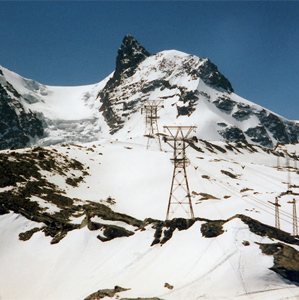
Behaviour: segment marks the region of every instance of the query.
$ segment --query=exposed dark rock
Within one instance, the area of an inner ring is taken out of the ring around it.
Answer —
[[[8,214],[9,213],[9,209],[7,209],[4,205],[0,204],[0,215]]]
[[[213,153],[217,153],[214,151],[216,150],[222,153],[226,153],[227,151],[223,148],[217,145],[212,143],[205,140],[200,140],[203,144],[204,142],[204,144],[207,149],[208,150]],[[191,144],[190,145],[191,147]]]
[[[76,229],[80,226],[69,222],[69,217],[83,208],[74,205],[74,200],[62,194],[65,192],[56,186],[41,175],[41,170],[45,170],[65,176],[66,173],[72,170],[80,170],[82,173],[82,177],[86,175],[87,171],[81,170],[84,166],[76,160],[72,160],[51,150],[46,150],[39,147],[23,152],[0,153],[0,187],[10,187],[12,188],[0,193],[0,206],[3,212],[12,211],[23,216],[28,219],[37,222],[46,224],[42,229],[45,235],[53,237],[52,243],[57,242],[66,235],[68,231]],[[37,197],[50,204],[54,204],[61,210],[51,214],[46,212],[45,208],[39,206],[38,202],[31,200],[32,196]],[[21,234],[20,238],[24,240],[29,239],[37,230],[33,230],[26,233]]]
[[[90,230],[94,230],[103,229],[103,237],[102,235],[98,235],[97,238],[102,241],[104,242],[109,241],[116,238],[123,237],[127,237],[135,234],[133,233],[135,232],[130,231],[118,226],[112,225],[102,224],[96,223],[92,223],[93,228],[95,228],[96,229],[91,229],[91,227],[89,227]]]
[[[150,298],[147,298],[149,297],[143,298],[140,297],[136,298],[122,298],[119,300],[164,300],[161,298],[154,297]]]
[[[196,103],[199,99],[199,93],[197,90],[193,91],[189,91],[185,89],[181,88],[179,88],[179,89],[181,93],[180,97],[180,101],[184,103],[183,107],[177,104],[178,115],[177,116],[183,115],[187,115],[190,116],[195,110],[195,105]]]
[[[169,284],[170,283],[165,283],[164,286],[165,287],[171,290],[175,287]]]
[[[238,111],[232,114],[232,115],[236,120],[240,121],[247,120],[250,116],[252,113],[251,111],[247,110],[239,109]]]
[[[220,235],[224,232],[222,227],[224,223],[224,221],[209,221],[206,223],[202,224],[201,228],[201,232],[203,236],[209,238],[216,237]]]
[[[29,240],[32,236],[35,233],[43,229],[41,228],[36,227],[32,229],[25,232],[19,234],[19,239],[25,241]]]
[[[69,185],[76,187],[77,187],[79,183],[83,181],[83,177],[82,176],[78,176],[80,177],[68,178],[66,179],[66,183]]]
[[[195,195],[199,195],[203,198],[198,199],[201,201],[202,200],[210,200],[210,199],[214,200],[218,200],[220,199],[210,194],[206,193],[199,192],[201,193],[195,193]],[[204,176],[206,175],[202,175]],[[206,177],[202,177],[204,178]]]
[[[103,114],[104,118],[111,129],[111,134],[115,133],[115,132],[121,128],[124,121],[115,112],[113,108],[113,97],[114,91],[120,84],[123,79],[132,76],[140,63],[150,55],[137,41],[135,38],[130,35],[126,35],[118,51],[118,54],[116,60],[116,68],[113,76],[107,83],[103,90],[99,94],[100,99],[102,103],[100,110]]]
[[[227,141],[234,142],[240,141],[241,142],[246,143],[246,139],[244,134],[242,130],[237,127],[227,127],[226,129],[218,131],[221,136]]]
[[[245,131],[245,134],[250,137],[252,142],[257,143],[265,147],[267,147],[272,148],[273,146],[272,140],[270,138],[266,130],[263,126],[257,126],[253,128],[249,128],[249,129]]]
[[[141,90],[142,93],[147,93],[155,90],[159,88],[160,89],[162,90],[166,88],[169,89],[173,89],[178,87],[176,86],[172,86],[168,81],[164,80],[155,80],[144,84]]]
[[[147,51],[146,51],[144,47],[139,44],[135,38],[130,35],[126,35],[123,40],[121,46],[118,51],[118,54],[116,59],[116,63],[115,76],[121,76],[126,75],[124,76],[128,77],[132,76],[135,70],[139,63],[140,63],[151,54]]]
[[[24,147],[29,144],[30,138],[37,137],[42,137],[44,133],[42,122],[38,119],[35,113],[30,112],[25,112],[25,110],[19,101],[11,98],[8,94],[5,88],[0,84],[0,149],[15,148],[19,148]],[[20,97],[20,95],[18,94],[15,96]]]
[[[192,226],[196,220],[192,219],[175,218],[175,219],[163,221],[149,219],[145,219],[143,226],[143,227],[147,225],[148,224],[153,224],[153,228],[156,230],[154,236],[154,240],[151,245],[152,246],[159,243],[162,244],[166,243],[172,236],[172,235],[176,228],[180,231],[182,230],[186,230]]]
[[[215,88],[218,89],[226,91],[230,93],[234,91],[231,84],[226,77],[219,72],[217,66],[214,64],[208,59],[206,59],[204,63],[200,67],[198,71],[198,75],[206,84],[210,85]]]
[[[261,249],[264,254],[269,255],[274,255],[274,265],[270,269],[274,271],[283,277],[291,281],[299,282],[299,252],[292,247],[281,243],[277,243],[273,244],[259,244]]]
[[[282,119],[275,115],[266,111],[266,110],[263,109],[255,113],[256,115],[259,119],[262,125],[273,134],[273,136],[278,142],[282,144],[291,143],[297,143],[298,141],[299,128],[297,124],[293,122],[287,121],[283,121]]]
[[[237,217],[243,221],[243,222],[249,226],[250,231],[258,235],[263,236],[268,236],[269,238],[273,238],[281,241],[287,243],[292,244],[299,245],[299,239],[296,238],[292,236],[288,233],[281,230],[268,225],[262,223],[247,216],[243,215],[239,215],[235,216]]]
[[[230,172],[225,170],[221,170],[221,173],[226,175],[233,179],[237,179],[237,175],[234,174]]]
[[[212,102],[217,108],[224,112],[228,114],[231,113],[231,112],[236,104],[236,102],[232,100],[228,97],[224,96],[225,97],[220,97],[216,99],[216,100]]]
[[[101,289],[85,298],[84,300],[96,300],[101,299],[106,297],[110,297],[111,298],[115,296],[118,293],[129,290],[129,289],[124,288],[117,286],[115,286],[114,289]]]
[[[115,212],[107,206],[103,204],[95,202],[90,202],[87,204],[83,205],[83,207],[89,219],[95,216],[96,216],[100,217],[105,220],[120,221],[121,221],[133,226],[139,227],[142,225],[142,221],[139,220],[133,217],[129,216],[125,214]]]

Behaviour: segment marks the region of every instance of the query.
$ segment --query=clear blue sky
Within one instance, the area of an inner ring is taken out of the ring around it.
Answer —
[[[175,49],[202,57],[208,57],[230,81],[236,93],[245,98],[261,105],[289,119],[299,119],[298,101],[299,97],[299,1],[227,1],[73,1],[22,1],[0,1],[0,65],[12,70],[23,76],[48,85],[81,85],[99,82],[114,70],[117,51],[125,34],[132,34],[151,54],[164,50]]]

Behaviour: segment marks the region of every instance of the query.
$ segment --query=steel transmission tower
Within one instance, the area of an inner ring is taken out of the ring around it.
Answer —
[[[293,205],[293,234],[294,236],[298,236],[298,226],[297,217],[296,204],[296,200],[294,197],[292,202],[291,202]]]
[[[170,217],[170,215],[175,213],[178,208],[180,208],[186,214],[191,218],[194,218],[194,214],[192,205],[191,198],[187,176],[186,169],[190,162],[186,155],[186,148],[189,146],[188,141],[188,137],[193,130],[194,132],[197,126],[164,126],[164,129],[167,130],[170,136],[163,136],[164,142],[168,143],[172,147],[174,151],[173,157],[171,160],[174,165],[174,169],[173,174],[169,199],[166,217],[167,221]]]
[[[288,192],[290,191],[291,185],[291,180],[290,167],[291,169],[290,162],[290,157],[288,153],[286,152],[285,151],[286,158],[286,162],[287,174],[287,178]]]
[[[275,225],[276,228],[280,229],[280,224],[279,209],[280,205],[278,201],[278,197],[276,197],[275,200]]]
[[[145,136],[148,137],[147,148],[148,149],[153,141],[155,140],[156,141],[158,145],[160,150],[162,151],[160,136],[159,137],[158,118],[159,120],[158,111],[163,108],[164,108],[163,101],[164,100],[147,100],[142,108],[142,112],[145,111],[145,117],[146,129]]]
[[[275,206],[275,227],[278,229],[280,229],[280,223],[279,208],[281,205],[279,203],[279,199],[277,196],[275,199],[275,203],[274,203],[270,201],[267,201],[271,204]]]

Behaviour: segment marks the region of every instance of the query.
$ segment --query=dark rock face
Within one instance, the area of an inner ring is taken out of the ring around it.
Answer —
[[[112,298],[113,297],[118,293],[129,290],[130,289],[123,288],[119,286],[115,286],[114,289],[101,289],[85,298],[84,300],[96,300],[108,297]]]
[[[237,142],[239,141],[245,143],[246,143],[246,139],[244,134],[242,130],[237,127],[227,127],[226,129],[217,131],[223,136],[223,138],[227,141],[233,142]]]
[[[299,252],[292,247],[281,243],[274,244],[260,244],[260,248],[264,254],[269,255],[273,255],[274,259],[274,265],[270,269],[277,273],[283,277],[291,281],[299,282]]]
[[[246,131],[245,132],[246,135],[250,137],[252,141],[266,147],[272,148],[273,146],[272,140],[270,138],[266,130],[263,126],[257,126],[253,128],[250,128]]]
[[[207,58],[205,62],[202,66],[201,64],[199,71],[198,69],[198,75],[206,84],[210,85],[215,88],[218,89],[231,93],[234,92],[233,88],[231,84],[227,78],[222,74],[219,72],[217,66],[214,64],[208,59]]]
[[[196,103],[199,99],[199,93],[197,90],[191,91],[186,90],[188,89],[179,88],[179,89],[181,93],[180,98],[180,102],[184,103],[183,104],[183,106],[181,106],[177,105],[178,114],[177,116],[183,115],[187,115],[189,116],[195,111],[195,107]]]
[[[236,102],[227,97],[220,97],[212,103],[219,109],[227,114],[232,114],[232,117],[241,122],[250,118],[256,116],[260,122],[257,126],[250,128],[243,132],[239,127],[227,127],[226,129],[217,131],[223,136],[223,138],[228,141],[240,141],[244,142],[246,141],[255,143],[265,147],[272,148],[277,144],[271,139],[269,133],[271,133],[272,137],[279,143],[283,144],[292,143],[298,143],[299,128],[298,124],[284,119],[264,109],[258,110],[254,107],[250,107],[249,105],[240,103],[236,104]],[[224,127],[225,123],[219,123],[217,124]],[[234,109],[235,113],[232,113]]]
[[[153,224],[152,228],[154,228],[155,229],[154,240],[151,245],[152,246],[156,244],[163,244],[170,240],[176,228],[180,231],[182,230],[186,230],[189,228],[194,224],[195,220],[191,219],[175,218],[175,219],[163,221],[148,219],[144,220],[145,224]]]
[[[222,221],[212,221],[202,224],[201,228],[201,232],[204,237],[209,238],[216,237],[218,236],[224,232],[222,226],[224,222]]]
[[[42,137],[44,133],[42,122],[37,118],[36,114],[30,111],[26,112],[24,108],[20,102],[10,97],[7,92],[5,88],[0,84],[0,149],[15,148],[25,147],[27,145],[31,138],[38,137]],[[10,85],[10,91],[16,96],[20,97],[20,96]]]
[[[103,90],[98,95],[101,99],[102,105],[100,109],[103,113],[104,118],[111,129],[111,134],[115,133],[118,130],[122,127],[123,121],[115,112],[113,108],[113,97],[115,90],[121,83],[124,79],[129,77],[133,75],[138,65],[145,59],[150,55],[137,41],[135,38],[130,35],[126,35],[118,51],[118,54],[116,60],[116,68],[113,76],[107,83]]]
[[[224,112],[228,114],[230,114],[236,104],[236,102],[232,100],[228,97],[220,97],[216,99],[218,100],[213,101],[213,104],[219,109]]]
[[[260,111],[255,113],[255,114],[259,119],[262,125],[273,134],[273,136],[278,142],[283,144],[290,143],[297,143],[298,141],[298,137],[299,129],[298,125],[293,122],[287,121],[285,121],[281,119],[277,116],[271,113],[270,113],[263,109],[263,110]]]
[[[122,75],[128,77],[132,76],[135,70],[139,63],[140,63],[151,54],[146,51],[144,47],[139,44],[135,38],[130,35],[126,35],[123,40],[121,46],[118,51],[118,54],[116,59],[116,63],[115,76],[119,76]]]
[[[248,119],[252,113],[250,110],[239,109],[239,110],[232,114],[234,115],[232,115],[236,120],[241,121]]]

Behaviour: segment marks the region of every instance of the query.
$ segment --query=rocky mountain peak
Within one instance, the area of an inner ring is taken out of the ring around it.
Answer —
[[[116,65],[115,74],[119,75],[124,72],[125,72],[127,77],[131,76],[134,72],[135,69],[137,65],[150,55],[151,54],[147,51],[146,51],[144,47],[140,45],[136,39],[132,36],[130,35],[126,35],[123,40],[121,46],[118,51],[118,54],[116,60]]]

